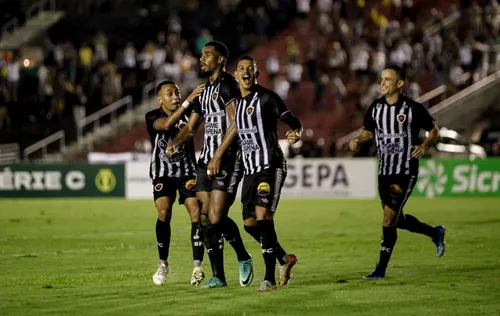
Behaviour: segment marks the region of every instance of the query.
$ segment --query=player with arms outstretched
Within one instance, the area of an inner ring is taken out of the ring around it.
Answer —
[[[364,277],[367,279],[376,279],[385,277],[387,267],[397,239],[397,228],[428,236],[434,243],[437,249],[437,256],[441,257],[445,251],[445,230],[443,226],[432,227],[409,214],[404,214],[403,209],[412,192],[417,180],[419,160],[430,146],[436,142],[438,135],[438,129],[434,120],[424,106],[401,94],[405,81],[404,71],[398,66],[389,66],[381,73],[381,89],[383,96],[372,103],[365,114],[363,128],[359,136],[349,142],[351,151],[357,151],[359,144],[375,139],[379,161],[378,189],[384,213],[383,224],[383,233],[379,261],[374,272]],[[421,129],[428,131],[429,135],[422,144],[419,144],[419,134]]]
[[[160,107],[147,113],[145,117],[149,136],[153,147],[149,175],[152,180],[154,201],[157,209],[156,235],[160,262],[157,272],[153,276],[154,283],[158,285],[164,284],[169,270],[168,260],[171,231],[170,223],[173,205],[178,190],[179,194],[179,204],[184,204],[189,213],[192,225],[191,233],[194,267],[190,284],[198,284],[204,279],[204,273],[201,264],[204,254],[204,248],[200,237],[198,224],[199,214],[199,206],[194,189],[196,170],[194,143],[192,138],[178,148],[179,155],[172,157],[167,157],[165,150],[168,142],[176,136],[186,125],[189,117],[185,106],[176,112],[180,105],[181,96],[178,86],[172,81],[162,81],[156,88],[157,101]],[[194,90],[186,100],[187,104],[191,103],[203,90],[205,86],[201,85]]]

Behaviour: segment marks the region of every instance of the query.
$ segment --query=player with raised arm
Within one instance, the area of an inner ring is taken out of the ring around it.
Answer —
[[[198,225],[199,213],[199,205],[194,191],[196,170],[194,144],[192,138],[178,149],[179,155],[172,157],[167,157],[165,151],[167,143],[177,135],[187,123],[189,116],[185,105],[191,103],[204,90],[204,85],[197,87],[189,96],[182,107],[178,110],[181,98],[178,86],[172,80],[159,83],[156,89],[157,101],[160,107],[147,113],[145,116],[148,132],[153,148],[149,173],[152,180],[154,201],[157,209],[156,235],[160,262],[157,272],[153,276],[154,283],[158,285],[164,284],[169,270],[168,260],[171,230],[170,224],[172,208],[178,190],[179,194],[179,204],[184,204],[189,213],[192,225],[191,233],[194,267],[190,284],[198,284],[204,279],[204,273],[201,265],[204,254],[204,249]]]
[[[185,129],[172,140],[167,147],[167,152],[169,156],[175,155],[177,147],[189,139],[203,119],[205,120],[204,144],[198,161],[196,190],[198,198],[202,206],[202,219],[205,230],[205,246],[211,262],[213,277],[209,279],[204,288],[217,288],[227,286],[224,270],[223,257],[223,240],[222,235],[233,237],[227,239],[235,250],[237,255],[240,267],[240,285],[245,286],[250,285],[253,279],[252,259],[244,247],[238,228],[232,219],[227,216],[228,202],[229,195],[228,190],[233,171],[235,166],[238,147],[236,140],[237,133],[234,124],[235,103],[239,95],[238,84],[234,78],[224,70],[228,55],[227,47],[221,42],[214,41],[206,44],[200,57],[201,71],[209,77],[203,92],[195,101],[192,106],[193,110]]]
[[[372,103],[365,114],[363,128],[359,136],[350,141],[349,146],[352,151],[357,151],[359,144],[375,139],[379,161],[379,167],[378,188],[384,214],[383,223],[383,233],[380,251],[380,258],[374,272],[364,277],[366,279],[376,279],[385,277],[387,267],[397,239],[397,228],[428,236],[434,243],[437,249],[437,256],[442,257],[445,251],[445,230],[443,226],[432,227],[420,221],[412,215],[403,213],[403,209],[412,192],[417,180],[419,161],[429,147],[437,140],[439,132],[434,120],[424,106],[401,94],[405,81],[404,71],[399,67],[395,66],[385,67],[381,77],[381,89],[383,96]],[[418,144],[420,129],[428,131],[429,135],[422,144]]]
[[[235,120],[240,144],[244,173],[242,193],[242,210],[245,228],[256,240],[260,241],[265,264],[265,275],[264,280],[258,290],[263,291],[273,290],[276,286],[275,276],[276,258],[280,261],[282,268],[280,272],[280,286],[288,283],[291,269],[298,260],[294,254],[287,255],[278,242],[274,224],[274,218],[287,172],[286,160],[280,147],[277,130],[278,119],[289,125],[291,130],[287,132],[287,137],[292,144],[299,140],[302,132],[302,124],[299,119],[295,117],[276,93],[257,84],[257,79],[259,74],[255,60],[250,57],[246,56],[239,59],[235,73],[240,86],[241,97],[237,103]]]

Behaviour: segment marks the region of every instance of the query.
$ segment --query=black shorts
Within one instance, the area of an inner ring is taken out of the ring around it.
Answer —
[[[379,175],[378,182],[378,186],[379,194],[382,204],[382,206],[386,205],[396,212],[401,213],[403,208],[410,196],[417,181],[417,175],[389,175],[387,176]]]
[[[246,175],[243,180],[242,197],[241,199],[242,203],[242,211],[243,221],[251,217],[255,218],[255,207],[258,206],[268,209],[273,212],[276,211],[280,198],[282,188],[284,184],[286,176],[286,172],[284,169],[276,168],[269,168],[257,173]]]
[[[168,197],[175,202],[177,190],[179,192],[179,196],[178,203],[183,205],[186,199],[196,197],[195,188],[196,183],[195,176],[184,176],[180,178],[176,178],[164,177],[153,180],[153,191],[154,201],[161,197]]]
[[[231,181],[233,177],[234,167],[234,162],[231,164],[221,164],[220,170],[218,174],[214,176],[209,177],[207,174],[207,166],[202,164],[198,164],[197,168],[196,185],[196,192],[210,192],[213,190],[217,190],[225,192],[229,192]]]

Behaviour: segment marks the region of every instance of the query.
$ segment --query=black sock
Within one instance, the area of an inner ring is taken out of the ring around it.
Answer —
[[[377,265],[377,270],[385,272],[389,262],[392,252],[397,240],[397,231],[396,227],[383,227],[383,233],[381,246],[380,253],[380,259]]]
[[[232,219],[228,217],[224,217],[221,221],[220,228],[221,226],[223,236],[228,243],[232,246],[235,251],[237,255],[237,260],[242,261],[250,259],[251,257],[246,250],[242,240],[240,232],[238,227],[236,223]]]
[[[202,262],[204,257],[204,247],[203,243],[204,235],[204,231],[201,226],[197,223],[191,223],[191,238],[193,255],[193,259],[196,263],[196,261]]]
[[[284,249],[281,246],[277,240],[276,245],[276,255],[278,262],[282,265],[286,264],[288,261],[288,255]],[[244,228],[246,232],[250,235],[260,244],[261,244],[260,234],[260,230],[258,226],[246,226],[245,224]]]
[[[405,229],[411,232],[422,234],[434,239],[436,234],[435,229],[431,226],[420,221],[412,215],[406,214],[404,217],[400,218],[399,222],[398,223],[398,228]]]
[[[210,260],[213,273],[213,276],[219,278],[222,282],[226,282],[224,270],[223,255],[223,238],[219,228],[219,224],[211,224],[205,229],[205,234],[204,243]]]
[[[271,283],[275,284],[276,253],[275,250],[276,250],[277,238],[274,226],[274,221],[270,220],[261,220],[256,222],[260,228],[262,244],[261,245],[263,255],[266,268],[265,276],[264,280],[270,281]]]
[[[158,250],[160,260],[164,261],[168,259],[169,252],[170,240],[171,236],[170,217],[167,217],[165,221],[161,221],[161,220],[157,218],[156,227],[156,234]]]

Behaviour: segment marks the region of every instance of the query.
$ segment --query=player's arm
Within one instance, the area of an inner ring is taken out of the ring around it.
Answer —
[[[227,151],[238,135],[235,119],[236,105],[236,99],[232,100],[226,107],[226,114],[228,117],[230,124],[226,132],[220,145],[217,149],[214,154],[214,158],[220,159],[226,151]]]
[[[178,133],[174,139],[169,142],[166,149],[167,155],[170,157],[176,153],[176,147],[192,139],[194,136],[202,120],[202,116],[197,112],[193,111],[191,114],[186,126]]]
[[[374,106],[374,102],[366,112],[364,117],[362,129],[358,136],[353,139],[349,142],[349,149],[353,151],[357,151],[360,144],[370,141],[374,139],[375,134],[374,134],[376,126],[373,116]]]
[[[194,102],[198,100],[198,97],[203,91],[206,85],[202,84],[195,89],[186,99],[182,104],[173,114],[168,117],[159,119],[155,122],[154,127],[155,130],[168,130],[178,122],[187,110]]]
[[[434,145],[438,139],[439,135],[439,129],[434,120],[428,111],[420,104],[416,104],[415,109],[416,116],[419,126],[429,132],[428,136],[421,145],[415,146],[410,157],[418,159],[422,157],[430,146]]]
[[[269,101],[273,105],[276,117],[284,123],[289,126],[290,130],[286,132],[287,139],[293,144],[299,141],[301,137],[303,129],[303,125],[301,121],[292,113],[280,97],[275,93],[271,93]]]

